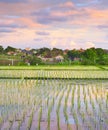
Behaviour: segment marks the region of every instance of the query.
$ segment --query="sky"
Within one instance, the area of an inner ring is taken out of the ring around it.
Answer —
[[[92,47],[107,49],[108,49],[108,0],[0,0],[0,43],[3,47],[12,46],[18,48],[24,48],[28,47],[33,48],[39,48],[43,47],[54,48],[54,47],[62,49],[79,49],[81,48],[86,49]]]

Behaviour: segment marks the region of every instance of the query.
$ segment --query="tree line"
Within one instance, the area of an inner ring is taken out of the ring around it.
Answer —
[[[74,49],[70,50],[66,49],[64,50],[56,48],[51,49],[49,48],[44,47],[39,49],[19,49],[9,46],[7,48],[3,48],[3,46],[0,46],[0,53],[1,57],[5,55],[5,56],[10,55],[10,56],[15,55],[16,59],[17,59],[18,56],[22,59],[20,64],[18,65],[22,64],[26,65],[26,62],[30,63],[31,65],[42,64],[71,64],[94,65],[108,65],[108,50],[107,50],[100,48],[90,48],[85,50],[83,49]],[[61,61],[60,59],[58,60],[55,58],[58,56],[63,59]],[[46,61],[44,60],[45,58],[46,60]],[[11,52],[10,54],[8,53]],[[21,51],[18,51],[19,50]]]

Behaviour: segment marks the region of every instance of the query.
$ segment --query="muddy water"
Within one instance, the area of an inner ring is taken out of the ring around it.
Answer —
[[[29,129],[34,130],[38,129],[43,130],[72,130],[70,129],[79,130],[107,130],[108,128],[108,81],[96,80],[61,80],[10,80],[4,80],[0,82],[0,129],[2,130],[6,129],[9,130],[25,130]],[[41,115],[39,114],[41,106],[42,108],[42,113]],[[48,118],[48,112],[50,109],[50,115]],[[58,112],[58,119],[57,116],[57,110]],[[58,120],[59,122],[59,127],[58,124]],[[39,121],[39,117],[40,115],[40,119]],[[40,128],[39,126],[40,123]]]

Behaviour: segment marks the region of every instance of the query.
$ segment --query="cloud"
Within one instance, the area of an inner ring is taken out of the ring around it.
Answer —
[[[0,2],[7,3],[16,3],[23,2],[27,2],[29,0],[0,0]]]
[[[58,12],[59,11],[64,12],[75,9],[74,4],[73,3],[69,1],[70,2],[66,1],[68,2],[61,3],[58,5],[52,6],[51,9],[53,11],[57,11]]]
[[[24,16],[28,14],[32,13],[32,12],[40,9],[49,8],[53,6],[57,5],[64,2],[66,0],[0,0],[0,14],[4,14],[2,15],[6,14],[6,15],[8,14],[13,15],[11,14],[15,15],[18,14],[19,16],[19,13],[22,17],[22,15]]]
[[[108,25],[104,24],[102,25],[98,25],[97,28],[100,29],[108,29]]]
[[[81,46],[77,46],[79,45],[71,39],[73,38],[68,39],[70,38],[53,38],[49,40],[49,42],[51,46],[51,48],[58,47],[56,48],[65,49],[76,49],[74,48],[79,49],[80,47]]]
[[[77,47],[75,48],[84,47],[89,47],[94,46],[92,42],[88,44],[85,42],[90,41],[94,41],[96,46],[100,46],[98,42],[106,44],[108,39],[106,38],[106,34],[108,34],[108,29],[107,25],[108,21],[108,7],[108,1],[106,0],[0,0],[0,26],[1,34],[5,35],[4,39],[0,37],[0,41],[4,41],[6,38],[8,43],[14,42],[16,45],[16,43],[21,45],[22,47],[26,43],[34,45],[38,47],[38,45],[45,46],[49,46],[49,47],[53,46],[65,49],[66,48]],[[11,36],[10,37],[10,33],[13,32],[13,35]]]
[[[70,47],[71,49],[78,48],[77,44],[73,41],[70,42]]]
[[[0,28],[24,28],[26,26],[23,25],[11,23],[0,23]]]
[[[39,31],[37,32],[36,33],[36,34],[42,36],[47,36],[51,34],[49,32],[45,32]]]
[[[86,42],[85,45],[86,50],[88,48],[96,47],[94,46],[96,45],[92,42]]]
[[[22,18],[18,18],[16,21],[21,25],[26,27],[27,28],[31,29],[34,28],[32,29],[39,28],[44,28],[45,26],[33,21],[32,18],[26,17],[21,17]]]
[[[74,6],[72,2],[66,2],[64,3],[63,3],[49,7],[38,10],[35,11],[31,13],[32,18],[33,16],[34,21],[40,24],[43,24],[48,25],[46,24],[60,23],[68,21],[69,15],[68,13],[71,11],[72,12],[76,11],[75,10]]]
[[[91,15],[89,11],[85,9],[79,9],[74,6],[72,2],[66,2],[64,3],[50,7],[51,8],[46,8],[38,10],[35,10],[37,11],[31,13],[31,17],[33,18],[34,22],[45,25],[53,25],[51,24],[56,25],[54,24],[58,25],[56,24],[57,22],[59,26],[59,22],[60,24],[65,23],[69,23],[67,24],[72,23],[72,24],[75,23],[73,24],[77,23],[77,24],[79,23],[80,24],[82,20],[83,25],[84,23],[83,21],[90,18],[90,14]]]
[[[58,42],[56,39],[52,41],[51,42],[51,47],[53,48],[57,46]]]
[[[96,0],[100,2],[99,3],[97,6],[98,9],[107,9],[108,7],[108,0]]]
[[[43,40],[44,39],[36,38],[35,37],[34,41],[39,41],[39,42]]]
[[[61,12],[60,11],[60,9],[57,11],[56,8],[53,7],[53,9],[51,8],[47,8],[34,12],[31,14],[34,18],[35,22],[38,22],[40,24],[47,24],[45,25],[50,24],[57,22],[60,23],[58,22],[63,22],[67,21],[67,17],[66,19],[65,14],[64,16],[62,15],[58,15],[57,13]],[[54,13],[56,11],[58,12],[56,13]]]
[[[14,32],[18,31],[16,30],[18,29],[22,29],[26,27],[27,26],[21,25],[16,23],[16,24],[9,21],[6,22],[6,20],[3,24],[3,22],[0,22],[0,33],[4,33],[8,34]],[[4,35],[3,34],[3,36],[4,36]]]
[[[22,24],[25,24],[29,26],[30,27],[31,25],[35,27],[35,25],[40,27],[43,26],[52,26],[54,25],[61,26],[61,24],[70,24],[74,26],[77,25],[83,25],[84,27],[85,23],[88,25],[97,24],[97,21],[100,25],[102,20],[105,21],[107,19],[108,15],[108,11],[102,11],[95,9],[81,8],[77,8],[75,4],[73,2],[69,1],[66,2],[62,1],[61,2],[57,0],[56,1],[57,4],[52,5],[53,2],[46,0],[47,5],[45,5],[44,0],[39,1],[37,0],[29,0],[29,3],[21,4],[15,4],[13,7],[12,4],[4,4],[0,5],[1,6],[0,11],[1,14],[8,17],[8,19],[12,19],[16,21],[22,19]],[[79,0],[80,3],[83,1]],[[100,21],[100,17],[103,19],[101,20]],[[52,4],[51,5],[49,4],[48,3],[48,2]],[[75,2],[78,3],[78,2],[79,1]],[[89,1],[88,1],[86,2],[91,2]],[[96,19],[98,18],[99,20]],[[36,3],[38,4],[35,4]],[[65,25],[64,26],[65,28]]]
[[[0,27],[0,33],[9,33],[16,32],[12,29],[1,29]]]
[[[57,22],[61,22],[59,23],[67,21],[67,18],[66,17],[62,17],[61,15],[61,17],[57,16],[46,16],[38,18],[37,22],[39,22],[41,24],[51,24]]]
[[[31,2],[33,2],[37,4],[41,3],[45,5],[47,5],[47,4],[51,6],[52,5],[61,4],[59,3],[63,3],[67,0],[31,0]]]
[[[83,7],[93,5],[97,5],[101,3],[103,3],[101,2],[105,0],[72,0],[72,1],[75,5],[79,7]]]

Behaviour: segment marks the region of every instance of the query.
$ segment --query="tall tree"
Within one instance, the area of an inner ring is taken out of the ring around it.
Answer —
[[[68,58],[72,60],[74,60],[74,58],[80,58],[80,52],[79,51],[74,49],[75,50],[71,50],[67,52]]]
[[[83,52],[83,60],[84,58],[87,62],[88,60],[88,64],[95,64],[96,63],[97,55],[95,48],[92,48],[88,49]]]
[[[6,53],[10,51],[11,51],[15,52],[16,50],[17,49],[10,46],[8,46],[5,50]]]
[[[3,46],[0,45],[0,54],[3,54],[4,49]]]
[[[37,56],[26,56],[23,60],[23,62],[28,63],[30,63],[30,65],[43,64],[42,60],[41,59],[36,57]]]
[[[53,48],[51,52],[52,56],[55,57],[59,55],[63,55],[63,50],[57,48]]]

